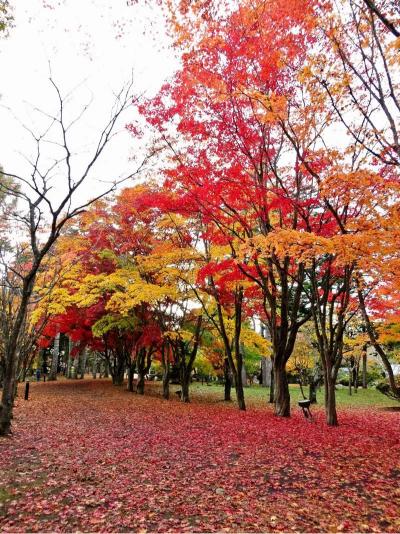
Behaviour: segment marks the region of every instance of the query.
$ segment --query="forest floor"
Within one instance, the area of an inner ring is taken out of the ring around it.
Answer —
[[[239,412],[232,404],[221,402],[212,387],[195,386],[193,403],[183,406],[176,397],[167,402],[157,396],[159,384],[148,384],[151,395],[138,396],[112,386],[108,380],[87,380],[32,384],[29,402],[21,396],[17,400],[12,437],[0,439],[0,532],[147,532],[270,532],[279,531],[322,532],[400,532],[400,412],[376,407],[343,407],[340,411],[340,427],[327,428],[322,409],[314,408],[315,422],[307,423],[297,407],[289,420],[274,417],[271,406],[252,405],[247,412]]]

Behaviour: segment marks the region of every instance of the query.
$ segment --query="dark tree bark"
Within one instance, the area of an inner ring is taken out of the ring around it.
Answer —
[[[400,29],[397,29],[393,23],[393,22],[388,19],[382,11],[381,11],[373,0],[363,0],[366,5],[379,19],[390,32],[396,37],[400,37]]]
[[[110,371],[109,370],[110,368],[109,361],[106,360],[104,363],[104,378],[109,378]]]
[[[190,379],[185,378],[181,380],[181,401],[184,403],[189,403],[190,401],[189,391],[190,383]]]
[[[136,364],[138,376],[136,387],[136,392],[141,395],[145,394],[144,393],[145,387],[145,379],[150,370],[151,364],[151,359],[153,352],[153,347],[145,348],[147,347],[143,347],[139,349],[136,360]]]
[[[224,401],[231,401],[231,389],[232,385],[231,374],[231,370],[230,370],[228,358],[225,358],[224,361]]]
[[[92,364],[92,378],[95,379],[97,378],[97,371],[98,363],[97,358],[98,358],[97,354],[94,354]]]
[[[270,404],[274,404],[275,402],[275,381],[274,366],[274,362],[271,363],[273,363],[271,369],[270,383],[269,402]]]
[[[327,420],[327,424],[330,426],[338,426],[338,420],[336,406],[335,381],[331,378],[328,378],[325,383],[325,405]],[[327,377],[329,374],[327,372]]]
[[[367,357],[366,348],[363,352],[362,357],[362,387],[363,389],[367,389]]]
[[[136,392],[141,395],[145,394],[144,393],[145,381],[145,362],[146,350],[145,348],[141,348],[138,353],[137,356],[136,362],[138,377],[136,387]]]
[[[280,362],[275,360],[274,365],[274,372],[275,394],[275,415],[283,417],[290,417],[290,397],[288,384],[286,371],[284,365]]]
[[[134,375],[136,366],[136,362],[132,359],[128,365],[128,375],[127,390],[130,392],[134,392]]]
[[[87,347],[85,347],[80,355],[79,364],[79,377],[80,379],[84,379],[85,371],[86,371],[87,351]]]
[[[359,366],[360,362],[358,357],[357,360],[356,360],[353,372],[353,378],[354,392],[356,393],[358,392],[359,376]]]
[[[242,379],[242,373],[243,361],[240,349],[240,347],[236,346],[235,355],[235,366],[232,370],[232,376],[233,384],[235,388],[237,402],[239,410],[245,411],[246,409],[244,390]],[[229,361],[233,361],[233,357],[232,352],[229,357]]]
[[[263,303],[267,325],[271,339],[273,355],[274,379],[275,395],[274,393],[275,414],[284,417],[290,416],[290,398],[286,374],[286,364],[292,354],[298,331],[302,325],[311,318],[311,312],[302,310],[303,285],[305,278],[305,264],[299,263],[296,269],[297,272],[289,274],[289,268],[292,259],[287,256],[282,259],[272,254],[263,260],[268,270],[267,274],[261,263],[262,256],[254,262],[256,273],[246,271],[245,267],[238,265],[241,271],[257,284],[263,292]],[[293,228],[297,228],[297,213],[293,220]],[[269,231],[266,226],[262,231],[267,236]],[[297,283],[292,283],[294,278]]]
[[[335,257],[331,255],[325,259],[324,271],[320,273],[320,265],[314,260],[310,271],[311,289],[311,304],[319,354],[323,372],[325,391],[325,407],[327,424],[331,426],[338,426],[338,419],[336,409],[336,394],[335,390],[337,375],[343,359],[343,340],[346,326],[351,317],[348,311],[352,286],[354,264],[344,266],[340,277],[332,267]],[[336,298],[329,298],[334,293]]]
[[[112,377],[112,381],[113,385],[118,386],[122,386],[124,382],[124,376],[126,364],[125,352],[121,344],[119,344],[119,347],[115,350],[110,368],[110,370]]]
[[[113,374],[112,379],[113,385],[118,386],[122,386],[124,382],[124,369],[123,367],[119,367],[115,373]]]
[[[36,262],[36,265],[32,268],[30,277],[24,278],[21,301],[12,330],[5,348],[3,387],[0,409],[0,435],[8,435],[11,431],[11,423],[13,416],[13,410],[16,388],[16,380],[18,364],[18,356],[17,343],[20,331],[26,315],[30,297],[31,297],[36,274],[40,264]]]
[[[231,357],[232,361],[229,360],[230,366],[233,374],[238,406],[240,410],[246,410],[245,399],[243,385],[243,375],[242,371],[243,367],[243,357],[240,340],[242,323],[243,288],[239,288],[236,292],[235,299],[235,326],[234,343],[233,343],[235,355],[235,361],[236,365],[234,367],[232,355]],[[229,359],[229,353],[227,358]]]
[[[190,403],[190,398],[189,391],[193,366],[197,353],[200,341],[201,334],[202,316],[199,316],[197,320],[194,336],[193,347],[186,359],[187,345],[181,340],[178,341],[178,352],[180,360],[180,372],[181,394],[181,401],[185,403]]]

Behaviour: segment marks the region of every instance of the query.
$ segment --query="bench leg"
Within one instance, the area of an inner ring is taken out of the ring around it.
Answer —
[[[303,414],[306,420],[310,421],[314,420],[313,419],[311,412],[309,408],[306,408],[302,407]]]

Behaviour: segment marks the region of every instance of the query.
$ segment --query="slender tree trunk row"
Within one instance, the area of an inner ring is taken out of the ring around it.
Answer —
[[[14,324],[5,348],[3,388],[0,407],[0,435],[6,435],[10,433],[13,410],[17,383],[16,382],[18,363],[18,352],[17,345],[23,322],[26,316],[27,309],[29,300],[32,294],[35,275],[38,267],[32,267],[33,275],[29,278],[24,280],[21,301]]]

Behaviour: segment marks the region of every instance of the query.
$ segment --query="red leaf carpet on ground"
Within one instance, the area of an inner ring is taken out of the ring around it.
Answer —
[[[33,384],[31,401],[25,402],[19,397],[15,416],[13,437],[0,441],[1,490],[0,530],[8,532],[41,531],[252,531],[382,531],[395,532],[400,530],[400,434],[398,413],[358,410],[341,412],[341,427],[327,428],[322,413],[317,413],[316,424],[308,424],[297,411],[291,419],[277,419],[269,408],[240,412],[219,402],[183,405],[176,400],[164,401],[153,396],[142,397],[130,394],[103,380]]]

